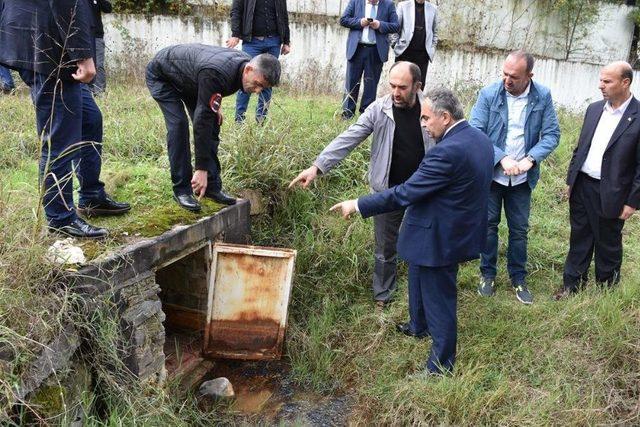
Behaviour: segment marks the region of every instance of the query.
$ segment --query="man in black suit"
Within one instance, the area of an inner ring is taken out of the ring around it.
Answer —
[[[405,208],[406,211],[398,239],[398,254],[409,263],[409,305],[410,321],[398,328],[404,334],[418,338],[432,337],[433,343],[425,369],[428,374],[440,374],[451,372],[455,363],[457,336],[457,276],[459,263],[478,258],[487,238],[487,211],[490,185],[493,177],[493,145],[486,135],[466,122],[461,104],[450,90],[436,89],[425,94],[426,102],[422,105],[421,123],[436,141],[436,146],[428,151],[418,168],[407,181],[386,190],[336,204],[330,210],[339,210],[345,218],[357,211],[365,218]]]
[[[631,66],[625,62],[615,62],[604,67],[601,72],[599,87],[603,95],[604,100],[593,103],[587,109],[581,133],[569,167],[567,179],[569,195],[571,232],[569,252],[565,264],[562,289],[555,295],[557,300],[577,291],[587,280],[588,269],[595,252],[595,277],[597,282],[610,287],[619,283],[622,258],[622,230],[625,221],[633,215],[640,204],[640,105],[630,91],[633,74]]]
[[[75,0],[2,0],[0,4],[0,64],[18,71],[22,79],[31,89],[31,95],[36,111],[37,130],[41,140],[40,178],[43,183],[43,205],[50,231],[55,233],[85,238],[102,238],[108,234],[106,229],[92,226],[77,216],[73,198],[73,172],[80,182],[78,212],[87,216],[123,214],[131,209],[128,204],[115,202],[106,193],[100,180],[103,127],[102,115],[87,86],[96,74],[94,59],[91,10],[88,2]]]

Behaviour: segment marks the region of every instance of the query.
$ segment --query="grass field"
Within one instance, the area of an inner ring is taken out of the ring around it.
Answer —
[[[370,288],[373,263],[373,222],[360,219],[347,222],[327,211],[332,204],[367,192],[366,175],[368,144],[363,144],[329,175],[317,180],[310,190],[287,190],[287,185],[347,123],[337,120],[339,100],[331,96],[292,96],[277,90],[270,118],[265,126],[231,124],[233,98],[223,101],[226,122],[222,129],[221,158],[225,188],[234,193],[246,188],[259,191],[268,202],[268,213],[253,220],[254,243],[298,249],[288,335],[287,351],[298,386],[326,394],[347,393],[355,397],[351,421],[360,424],[466,424],[537,425],[640,424],[640,305],[638,217],[631,218],[624,230],[625,256],[620,287],[606,292],[591,284],[586,291],[566,301],[552,302],[551,295],[561,285],[562,268],[568,245],[568,206],[562,197],[567,165],[581,125],[581,117],[561,113],[562,140],[558,149],[543,165],[542,178],[533,195],[529,250],[529,284],[536,300],[531,307],[518,303],[508,285],[504,257],[505,228],[501,229],[498,293],[494,299],[480,299],[475,292],[478,275],[477,261],[462,265],[459,276],[459,326],[458,359],[453,377],[423,379],[410,375],[422,368],[431,342],[411,340],[394,332],[394,324],[407,319],[406,270],[402,269],[396,301],[383,314],[375,314]],[[33,112],[25,90],[16,95],[0,97],[0,339],[15,348],[15,360],[3,368],[0,384],[5,394],[33,349],[55,331],[55,320],[64,315],[68,294],[56,287],[56,269],[43,268],[46,248],[51,241],[37,220],[37,145]],[[143,86],[113,82],[107,95],[99,100],[104,116],[104,178],[110,193],[133,204],[132,217],[105,222],[114,229],[133,231],[147,227],[139,218],[149,219],[173,203],[164,144],[164,127],[161,114]],[[212,420],[190,404],[173,400],[170,393],[157,392],[107,398],[106,416],[92,421],[112,425],[200,424]],[[215,416],[224,416],[224,407]]]

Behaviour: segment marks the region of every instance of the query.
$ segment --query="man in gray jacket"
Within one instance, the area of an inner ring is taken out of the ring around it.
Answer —
[[[419,66],[422,74],[422,85],[424,89],[429,62],[433,61],[438,40],[437,29],[437,7],[428,1],[422,0],[405,0],[398,3],[396,9],[401,30],[396,34],[391,35],[392,46],[395,54],[396,61],[407,61],[412,62]]]
[[[420,124],[420,112],[422,101],[420,68],[414,64],[407,62],[397,62],[391,67],[389,78],[391,93],[376,100],[368,107],[355,123],[333,140],[320,154],[309,168],[304,170],[288,186],[293,187],[297,182],[305,189],[319,174],[325,174],[340,162],[355,148],[373,134],[369,170],[369,183],[373,191],[378,192],[402,183],[414,173],[428,149],[435,144]],[[399,228],[404,214],[404,210],[374,216],[375,246],[375,266],[373,282],[374,299],[378,308],[382,308],[389,302],[396,287],[397,256],[396,247]]]

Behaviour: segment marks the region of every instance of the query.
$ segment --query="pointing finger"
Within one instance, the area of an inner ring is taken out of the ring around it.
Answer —
[[[292,188],[296,183],[300,181],[301,177],[299,176],[295,178],[289,183],[288,188]]]

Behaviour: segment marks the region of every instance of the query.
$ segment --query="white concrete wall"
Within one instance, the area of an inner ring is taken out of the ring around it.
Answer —
[[[454,2],[440,1],[441,33],[443,39],[460,44],[470,44],[481,47],[511,50],[523,47],[536,55],[560,59],[565,59],[565,30],[557,15],[547,15],[536,0],[467,0],[459,5]],[[632,8],[627,6],[603,3],[599,7],[599,15],[597,21],[586,28],[578,29],[569,59],[576,61],[602,64],[617,60],[624,60],[628,58],[633,35],[634,25],[628,16]]]
[[[107,65],[116,66],[116,59],[122,55],[145,59],[161,48],[175,43],[201,42],[221,46],[230,35],[230,29],[227,21],[213,22],[201,19],[158,16],[149,19],[136,15],[105,15],[107,51]],[[313,79],[325,79],[324,85],[340,92],[344,83],[345,63],[345,49],[347,30],[336,25],[295,23],[291,24],[292,36],[292,53],[282,58],[285,74],[294,87],[298,84],[308,87]],[[597,89],[599,65],[561,61],[553,59],[538,59],[534,70],[535,80],[551,88],[554,99],[559,105],[580,110],[589,102],[601,97]],[[438,85],[460,88],[481,86],[499,78],[503,55],[454,49],[446,50],[440,49],[429,70],[427,87]],[[640,94],[640,74],[636,72],[633,88]],[[380,87],[381,92],[385,89],[385,72]],[[387,68],[393,59],[392,53]]]
[[[537,55],[564,60],[566,52],[564,48],[565,31],[557,15],[548,15],[538,0],[466,0],[462,1],[440,0],[429,0],[438,7],[440,38],[450,44],[469,44],[480,47],[512,50],[524,47]],[[628,16],[633,7],[608,3],[602,3],[599,7],[599,16],[596,23],[585,28],[582,33],[578,28],[575,44],[572,49],[569,59],[576,61],[603,64],[616,60],[627,60],[633,35],[634,25]],[[288,0],[289,11],[336,17],[340,16],[349,0]],[[191,0],[192,3],[205,5],[222,4],[230,5],[233,0]]]

